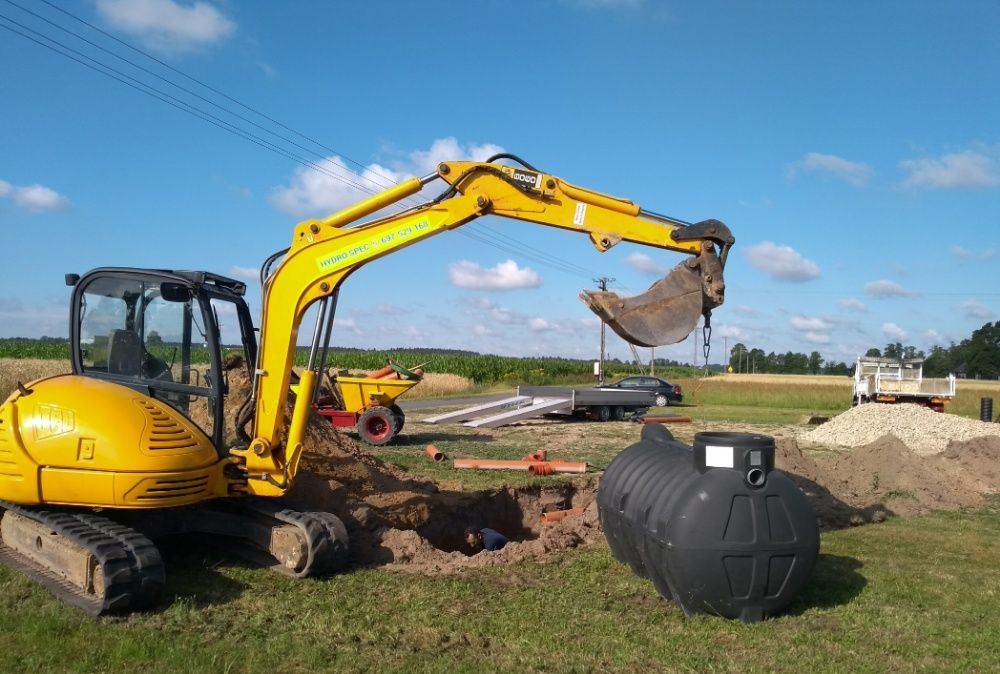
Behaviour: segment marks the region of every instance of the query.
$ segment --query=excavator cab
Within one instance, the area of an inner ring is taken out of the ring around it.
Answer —
[[[245,283],[205,272],[150,270],[127,268],[100,268],[81,277],[67,275],[67,283],[74,286],[71,307],[71,360],[74,374],[119,383],[173,407],[204,431],[223,457],[226,438],[223,405],[228,386],[222,360],[224,327],[229,338],[233,329],[238,329],[245,363],[250,368],[256,354],[256,342],[249,311],[243,298]]]

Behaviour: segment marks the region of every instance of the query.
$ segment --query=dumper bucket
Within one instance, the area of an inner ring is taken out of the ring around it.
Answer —
[[[582,291],[579,297],[621,337],[631,344],[647,347],[666,345],[684,340],[696,327],[700,316],[723,303],[724,295],[724,284],[721,264],[711,249],[696,257],[680,264],[640,295],[624,298],[611,291]]]

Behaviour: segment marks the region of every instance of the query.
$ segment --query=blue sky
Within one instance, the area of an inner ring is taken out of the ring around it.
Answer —
[[[769,351],[819,351],[828,359],[850,361],[868,348],[896,340],[923,348],[961,339],[1000,313],[1000,5],[995,2],[655,2],[651,0],[538,0],[534,2],[256,2],[164,0],[103,0],[59,3],[59,7],[228,96],[223,98],[38,0],[0,0],[0,26],[52,39],[327,168],[318,173],[72,61],[6,29],[0,29],[0,226],[4,234],[0,272],[0,337],[67,334],[65,274],[108,265],[206,269],[250,279],[265,256],[288,245],[296,221],[325,214],[366,195],[328,174],[367,186],[425,172],[438,160],[480,158],[501,147],[560,177],[690,221],[717,217],[728,224],[738,240],[726,271],[728,302],[714,313],[713,363],[737,341]],[[351,277],[343,288],[334,343],[357,347],[436,346],[507,354],[597,357],[598,323],[575,295],[597,276],[614,276],[619,292],[641,292],[681,256],[625,243],[602,255],[583,236],[490,217],[372,263]],[[656,354],[690,360],[695,346],[691,339]],[[610,356],[628,358],[626,344],[609,332]],[[277,139],[226,110],[280,133],[302,147]],[[130,60],[126,64],[52,24]],[[131,64],[189,88],[197,99]],[[293,136],[256,111],[310,138]],[[258,310],[260,293],[253,288],[248,301]]]

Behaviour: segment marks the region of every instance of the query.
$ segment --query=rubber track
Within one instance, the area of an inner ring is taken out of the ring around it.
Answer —
[[[331,513],[300,511],[283,507],[280,503],[247,498],[238,505],[253,512],[297,527],[301,530],[308,545],[307,562],[301,570],[295,571],[280,567],[275,567],[283,573],[299,578],[329,574],[339,570],[346,562],[348,554],[348,537],[346,528],[342,521]]]
[[[110,613],[121,613],[148,605],[155,601],[163,584],[163,565],[159,553],[150,541],[139,533],[99,516],[81,512],[30,508],[0,501],[0,511],[9,510],[43,525],[92,554],[102,568],[104,579],[104,600],[86,593],[55,573],[16,552],[0,541],[0,561],[18,570],[42,585],[60,600],[75,606],[94,616]]]

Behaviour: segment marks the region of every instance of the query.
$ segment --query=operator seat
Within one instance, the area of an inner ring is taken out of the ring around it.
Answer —
[[[109,337],[108,357],[107,361],[109,374],[114,374],[130,376],[139,376],[143,353],[142,345],[137,334],[129,330],[118,329],[112,331]]]

